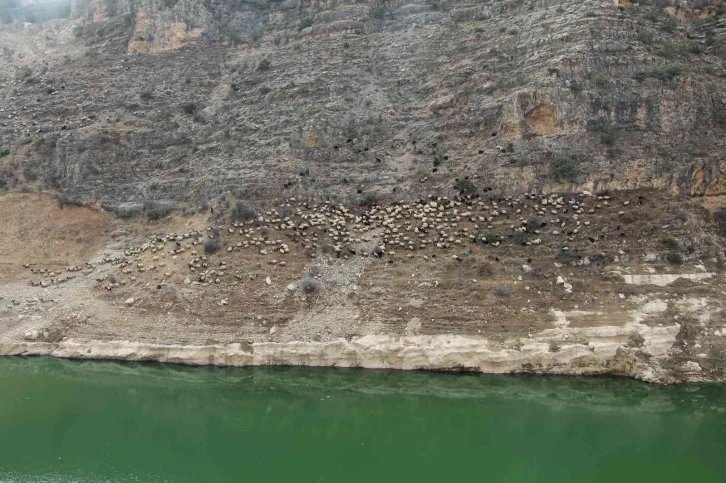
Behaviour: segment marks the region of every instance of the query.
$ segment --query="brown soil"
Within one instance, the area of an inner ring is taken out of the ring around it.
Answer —
[[[27,263],[39,268],[55,268],[84,263],[90,260],[102,245],[109,233],[109,216],[102,211],[91,207],[67,206],[60,208],[53,194],[45,193],[12,193],[0,197],[0,281],[16,280],[22,276],[24,271],[22,265]]]

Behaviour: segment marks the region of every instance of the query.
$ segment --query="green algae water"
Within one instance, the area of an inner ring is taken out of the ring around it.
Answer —
[[[654,386],[626,379],[467,375],[308,368],[189,368],[163,365],[65,361],[49,359],[0,358],[0,482],[457,482],[726,482],[726,387],[716,385]]]

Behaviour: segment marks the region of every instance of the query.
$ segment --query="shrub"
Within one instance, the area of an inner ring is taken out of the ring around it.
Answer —
[[[380,20],[385,18],[387,17],[389,13],[387,8],[386,8],[382,5],[378,5],[372,9],[370,14],[371,18]]]
[[[635,74],[634,78],[640,82],[648,78],[655,78],[663,80],[672,80],[677,77],[686,73],[686,69],[682,64],[676,63],[665,63],[657,66],[648,71],[642,71]]]
[[[647,236],[652,236],[655,232],[657,229],[657,225],[651,223],[647,225],[646,224],[645,230],[644,230]]]
[[[507,287],[500,285],[494,285],[492,288],[492,292],[497,296],[503,298],[508,298],[511,294],[511,289]]]
[[[215,238],[214,238],[207,240],[204,244],[204,249],[205,253],[209,254],[213,254],[220,250],[220,244],[221,246],[219,239]]]
[[[582,257],[577,251],[573,250],[559,250],[555,257],[556,260],[560,262],[572,264],[576,264]]]
[[[601,190],[596,193],[597,196],[607,196],[611,197],[614,195],[614,191],[612,189],[608,188]]]
[[[722,58],[726,58],[726,34],[722,34],[718,35],[712,36],[707,39],[707,45],[709,45],[712,52],[716,55]]]
[[[301,289],[304,293],[309,294],[314,293],[319,291],[320,287],[319,283],[315,280],[311,278],[305,278],[300,284]]]
[[[124,14],[123,18],[125,26],[130,27],[134,25],[136,20],[136,18],[135,14],[128,13],[130,14]]]
[[[228,41],[232,44],[238,44],[242,42],[242,38],[239,33],[233,30],[224,30],[224,34],[226,35]]]
[[[312,17],[304,17],[306,18],[302,18],[300,22],[299,29],[301,31],[313,25],[313,21]]]
[[[715,211],[714,216],[716,222],[720,228],[722,234],[726,234],[726,207],[720,207]]]
[[[620,127],[614,124],[606,123],[600,123],[595,129],[599,132],[600,136],[600,141],[603,145],[607,146],[611,146],[615,145],[619,138],[621,132]]]
[[[687,221],[688,217],[688,214],[686,210],[679,210],[675,216],[676,220],[683,222]]]
[[[266,71],[270,70],[271,66],[271,62],[267,59],[266,58],[261,60],[257,67],[257,70],[262,71]]]
[[[141,100],[148,101],[154,98],[152,91],[145,91],[147,90],[140,92],[139,97]]]
[[[378,199],[376,195],[371,193],[368,193],[361,197],[359,201],[359,206],[366,208],[371,208],[377,205],[378,201]]]
[[[697,43],[689,40],[681,40],[683,41],[668,42],[663,45],[660,50],[661,55],[669,59],[673,59],[679,57],[686,57],[692,53],[700,53],[700,48]]]
[[[533,240],[533,236],[529,233],[525,232],[517,232],[514,236],[514,238],[515,242],[519,244],[524,246],[525,245]]]
[[[726,103],[719,103],[714,106],[714,118],[717,124],[726,127]]]
[[[188,115],[193,115],[197,110],[197,104],[193,102],[187,102],[182,104],[181,108],[184,113]]]
[[[525,74],[521,71],[515,71],[512,76],[505,74],[499,76],[496,81],[496,89],[507,88],[515,88],[526,84],[527,80]]]
[[[30,165],[25,165],[23,169],[23,174],[26,180],[30,182],[33,182],[37,180],[38,176],[38,174],[36,170]]]
[[[542,221],[540,218],[536,217],[532,217],[527,220],[526,227],[527,231],[533,233],[537,230],[542,227]]]
[[[676,264],[681,264],[683,260],[682,256],[678,253],[674,252],[669,252],[666,256],[666,260],[671,263]]]
[[[640,31],[637,36],[638,40],[647,45],[651,45],[653,42],[655,37],[655,33],[654,31],[649,29],[645,29]]]
[[[663,238],[662,241],[664,245],[670,248],[677,248],[679,244],[677,240],[673,237],[668,236]]]
[[[479,277],[491,276],[495,272],[494,266],[491,262],[484,260],[480,260],[476,265],[476,272]]]
[[[662,23],[660,25],[660,29],[666,32],[671,33],[675,32],[678,26],[677,20],[669,15],[670,14],[664,13],[667,17],[663,19]]]
[[[293,216],[294,212],[292,208],[288,206],[285,206],[281,208],[280,213],[280,217],[283,219]]]
[[[486,239],[486,243],[490,243],[501,242],[502,238],[498,233],[494,232],[489,232],[484,234],[484,238]]]
[[[172,207],[166,204],[161,203],[154,201],[147,201],[144,205],[144,209],[149,220],[157,220],[165,217],[172,211]]]
[[[257,41],[261,39],[264,35],[265,33],[265,29],[261,27],[256,29],[255,29],[252,34],[252,39],[253,41]]]
[[[237,201],[233,209],[231,214],[231,218],[235,221],[249,221],[255,219],[257,215],[255,211],[245,203],[241,201]]]
[[[0,157],[2,157],[7,156],[10,152],[10,148],[6,146],[4,146],[0,148]]]
[[[589,256],[591,263],[599,267],[601,267],[612,261],[612,257],[609,256],[604,253],[596,253]]]
[[[420,166],[415,169],[414,174],[416,176],[421,178],[427,176],[429,172],[427,168]]]
[[[473,182],[468,179],[457,179],[453,187],[462,195],[475,195],[478,193],[478,189]]]
[[[574,159],[570,154],[556,154],[553,159],[550,166],[550,171],[552,178],[556,181],[574,181],[577,176],[577,171]]]
[[[61,194],[56,196],[56,201],[58,205],[61,209],[67,206],[83,206],[84,204],[80,197],[73,196],[65,194]]]

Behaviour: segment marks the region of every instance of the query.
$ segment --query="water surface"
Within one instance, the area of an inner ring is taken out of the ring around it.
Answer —
[[[700,482],[726,482],[726,387],[717,385],[653,386],[627,379],[467,375],[308,368],[191,368],[174,366],[13,358],[0,358],[0,481],[35,482],[388,482]]]

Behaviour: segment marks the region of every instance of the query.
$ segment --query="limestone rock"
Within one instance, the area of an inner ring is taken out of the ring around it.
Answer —
[[[24,333],[24,338],[25,340],[34,341],[38,339],[40,337],[41,333],[38,329],[30,329]]]

